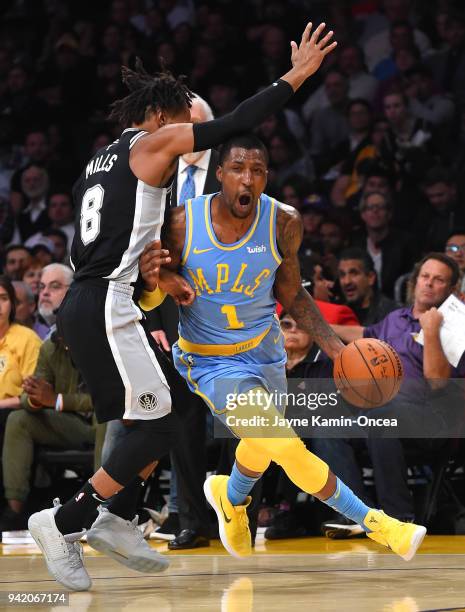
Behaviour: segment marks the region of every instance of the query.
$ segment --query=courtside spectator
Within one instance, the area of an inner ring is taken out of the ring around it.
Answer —
[[[439,436],[438,423],[449,423],[451,418],[455,418],[450,396],[440,392],[446,389],[450,378],[465,378],[465,353],[455,369],[447,360],[438,334],[443,318],[438,308],[456,289],[460,270],[455,262],[442,253],[429,253],[416,265],[412,279],[414,302],[412,306],[395,310],[378,323],[365,327],[352,327],[334,326],[336,331],[346,343],[363,337],[380,339],[388,343],[396,350],[402,361],[404,372],[404,379],[398,396],[384,407],[371,409],[372,416],[394,416],[410,425],[408,430],[402,430],[404,439],[392,437],[367,437],[366,446],[373,467],[377,502],[387,512],[402,520],[413,520],[415,515],[412,496],[407,483],[406,448],[421,449],[431,453],[431,458],[447,441],[440,439],[411,439],[413,434],[418,433],[419,428],[429,436]],[[359,444],[351,440],[321,439],[315,441],[315,452],[319,452],[333,469],[337,469],[364,500],[370,500],[362,482],[360,466],[355,460],[353,444]],[[424,333],[424,347],[414,339],[421,328]],[[426,410],[426,405],[433,406],[431,411]],[[342,524],[341,529],[346,530],[346,525]],[[463,404],[462,393],[459,405]]]
[[[50,225],[50,221],[47,214],[47,204],[46,199],[49,186],[49,178],[46,169],[35,164],[31,164],[24,169],[21,176],[21,184],[22,190],[26,197],[26,205],[17,217],[17,226],[22,242],[26,241],[32,235],[44,229]]]
[[[36,258],[32,258],[30,263],[25,269],[23,273],[22,280],[24,282],[28,285],[32,292],[35,297],[37,297],[39,292],[39,288],[43,267],[41,263]]]
[[[5,256],[5,262],[3,270],[4,274],[11,280],[21,280],[25,271],[30,265],[32,261],[31,253],[29,249],[19,244],[11,245],[6,249]]]
[[[34,374],[25,378],[23,384],[24,392],[21,396],[21,408],[9,415],[6,426],[2,456],[3,480],[7,505],[0,517],[0,531],[6,531],[26,528],[27,518],[25,507],[30,489],[35,447],[41,445],[58,449],[80,449],[92,447],[95,440],[95,427],[92,423],[92,404],[89,394],[83,391],[80,375],[73,365],[68,351],[56,331],[42,345]]]
[[[416,244],[411,234],[401,229],[396,228],[391,225],[392,213],[392,202],[389,196],[382,193],[373,192],[365,195],[362,200],[360,207],[360,214],[363,224],[362,231],[356,236],[352,238],[352,244],[367,250],[373,260],[379,289],[389,297],[393,296],[395,280],[401,275],[411,270],[415,261],[417,254]]]
[[[465,293],[465,227],[463,228],[457,228],[451,232],[450,236],[449,236],[444,249],[445,253],[457,263],[460,271],[460,277],[458,287],[459,292],[463,294]]]
[[[448,237],[455,227],[465,225],[465,207],[458,197],[456,182],[449,170],[443,167],[435,167],[429,170],[423,183],[423,190],[428,202],[418,214],[415,225],[424,251],[432,250],[441,251]]]
[[[4,276],[0,276],[0,443],[2,442],[4,427],[9,411],[20,408],[20,398],[23,382],[35,369],[41,343],[40,339],[36,333],[30,329],[15,322],[16,310],[16,300],[14,288],[10,280]]]
[[[370,325],[379,321],[399,306],[395,301],[384,295],[378,288],[376,272],[372,258],[365,250],[354,247],[345,250],[341,253],[338,264],[338,277],[341,290],[346,302],[355,313],[362,325]]]

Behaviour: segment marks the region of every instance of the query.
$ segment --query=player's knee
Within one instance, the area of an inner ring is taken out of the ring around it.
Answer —
[[[271,456],[261,448],[254,447],[254,445],[249,443],[249,439],[243,439],[237,447],[235,455],[238,463],[252,471],[259,473],[263,473],[269,466],[271,460]]]
[[[274,459],[294,482],[299,483],[302,489],[311,494],[315,494],[322,490],[328,481],[329,467],[324,461],[314,454],[309,451],[301,440],[297,440],[297,442],[283,449],[283,453]]]
[[[171,448],[174,437],[173,423],[170,415],[161,419],[157,419],[145,421],[137,421],[126,429],[125,434],[114,448],[102,466],[105,471],[117,482],[125,486],[150,463],[163,457]]]

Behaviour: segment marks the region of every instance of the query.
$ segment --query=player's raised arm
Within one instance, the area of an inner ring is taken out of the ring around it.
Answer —
[[[323,318],[313,299],[306,290],[302,287],[298,254],[302,239],[303,229],[300,214],[290,206],[281,205],[278,211],[277,224],[277,241],[283,260],[277,271],[274,287],[276,297],[283,307],[295,320],[299,327],[311,335],[313,339],[330,358],[334,359],[345,346]]]
[[[293,67],[277,81],[260,92],[244,101],[232,112],[222,117],[209,122],[193,124],[172,124],[166,126],[147,138],[141,140],[140,146],[146,148],[156,154],[162,151],[170,158],[189,152],[205,150],[217,146],[235,134],[249,131],[271,114],[282,108],[305,81],[318,70],[324,58],[336,47],[337,43],[331,41],[333,34],[332,30],[322,37],[325,26],[323,22],[312,32],[312,26],[310,22],[304,30],[299,46],[292,40],[291,45],[291,58]]]

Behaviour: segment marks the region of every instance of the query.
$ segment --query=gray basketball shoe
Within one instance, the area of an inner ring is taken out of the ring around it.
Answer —
[[[110,512],[102,505],[99,509],[99,515],[87,533],[87,542],[92,548],[109,556],[120,563],[131,569],[145,573],[160,572],[166,570],[169,565],[168,559],[157,552],[146,542],[141,531],[137,527],[137,515],[132,521],[128,521]]]
[[[53,500],[54,506],[31,515],[28,521],[28,527],[31,535],[43,553],[49,571],[58,582],[70,590],[81,591],[90,589],[92,582],[83,563],[82,546],[78,541],[82,533],[63,535],[58,529],[55,522],[55,514],[61,506],[58,498]]]

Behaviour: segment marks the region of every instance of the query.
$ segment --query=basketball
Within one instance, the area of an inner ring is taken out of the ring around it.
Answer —
[[[337,388],[348,403],[363,409],[369,409],[384,405],[396,396],[400,388],[403,377],[403,371],[401,359],[395,350],[387,343],[376,339],[364,338],[352,342],[344,348],[334,363],[333,375]]]

